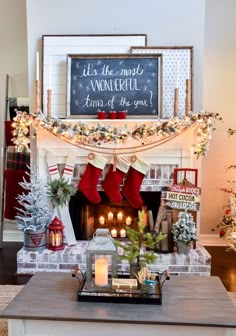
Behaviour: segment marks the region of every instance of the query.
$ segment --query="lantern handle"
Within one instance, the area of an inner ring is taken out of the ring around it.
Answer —
[[[74,279],[74,277],[77,278],[80,283],[81,286],[81,283],[85,280],[86,276],[86,273],[84,272],[76,265],[72,271],[72,274],[71,274]]]
[[[100,241],[96,238],[103,237],[103,238],[105,237],[109,237],[107,238],[112,239],[110,232],[108,229],[98,229],[94,232],[93,236],[93,240],[97,243],[101,244],[102,245],[108,243],[105,241],[102,242],[100,239]],[[101,231],[102,230],[104,231]]]

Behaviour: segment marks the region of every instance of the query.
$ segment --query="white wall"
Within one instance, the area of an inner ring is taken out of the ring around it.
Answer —
[[[217,123],[218,130],[213,134],[213,139],[211,142],[207,158],[203,160],[202,189],[201,218],[201,232],[207,234],[212,233],[211,229],[216,227],[223,215],[225,210],[223,207],[227,202],[229,195],[219,190],[219,188],[230,187],[226,180],[236,180],[236,169],[225,171],[228,166],[236,163],[235,157],[236,139],[236,135],[229,137],[227,133],[228,128],[236,128],[236,40],[235,36],[236,32],[236,0],[206,0],[206,17],[204,75],[204,94],[203,105],[205,110],[218,113],[223,117],[223,123]]]
[[[0,167],[0,187],[2,182],[2,158],[3,136],[3,124],[5,116],[6,86],[6,75],[9,74],[9,95],[12,97],[28,97],[28,71],[27,48],[26,10],[25,0],[0,0],[0,79],[0,135],[1,156]],[[15,224],[10,224],[9,228],[15,227]],[[7,229],[8,225],[5,225],[5,229]]]

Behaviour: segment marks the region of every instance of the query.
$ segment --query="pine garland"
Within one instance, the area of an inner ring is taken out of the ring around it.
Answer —
[[[28,167],[29,171],[25,172],[29,177],[29,181],[23,177],[23,181],[18,184],[27,192],[18,195],[17,198],[19,204],[21,208],[16,207],[18,212],[15,218],[18,229],[24,232],[28,230],[37,231],[46,228],[52,219],[52,210],[49,205],[46,195],[47,191],[47,186],[43,179],[38,179],[36,173]]]
[[[76,191],[73,185],[70,185],[67,180],[62,177],[63,178],[55,179],[49,183],[48,184],[48,191],[47,195],[51,201],[51,203],[55,206],[64,206],[68,204],[70,200],[71,196],[73,196],[74,195]]]

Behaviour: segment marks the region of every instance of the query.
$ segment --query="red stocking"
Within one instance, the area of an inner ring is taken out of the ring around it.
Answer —
[[[120,192],[120,186],[129,168],[129,162],[122,158],[117,158],[117,161],[115,162],[115,166],[114,168],[114,163],[112,164],[111,165],[107,174],[104,181],[103,180],[102,186],[105,192],[111,201],[115,203],[119,203],[121,202],[123,198]]]
[[[143,201],[139,193],[142,182],[146,174],[150,167],[148,163],[138,158],[137,158],[135,162],[132,163],[130,168],[128,172],[127,178],[124,185],[123,190],[123,194],[130,204],[135,208],[139,208],[143,203]]]
[[[89,158],[87,167],[80,181],[79,180],[78,188],[86,197],[89,201],[96,204],[100,202],[101,198],[97,190],[97,184],[102,171],[104,168],[107,160],[101,156],[93,154],[89,157]]]

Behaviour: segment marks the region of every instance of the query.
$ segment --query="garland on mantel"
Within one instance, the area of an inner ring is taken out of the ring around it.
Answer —
[[[41,112],[37,115],[28,114],[25,112],[18,111],[13,124],[13,140],[18,152],[30,151],[29,146],[30,142],[29,127],[32,126],[36,131],[40,127],[45,129],[54,135],[67,142],[75,146],[90,150],[100,149],[100,151],[112,150],[111,146],[107,147],[103,144],[113,145],[115,151],[122,151],[119,153],[129,153],[141,151],[156,147],[161,144],[170,140],[192,127],[197,127],[197,139],[196,144],[193,144],[194,150],[194,154],[198,157],[206,155],[211,137],[212,130],[215,130],[214,121],[218,120],[222,120],[218,113],[210,113],[203,111],[186,116],[182,119],[176,117],[166,120],[156,120],[149,126],[144,123],[136,125],[133,130],[129,129],[126,124],[121,128],[103,124],[99,122],[96,126],[83,122],[74,123],[55,118],[51,118],[47,117]],[[136,141],[134,146],[126,147],[130,140]]]

